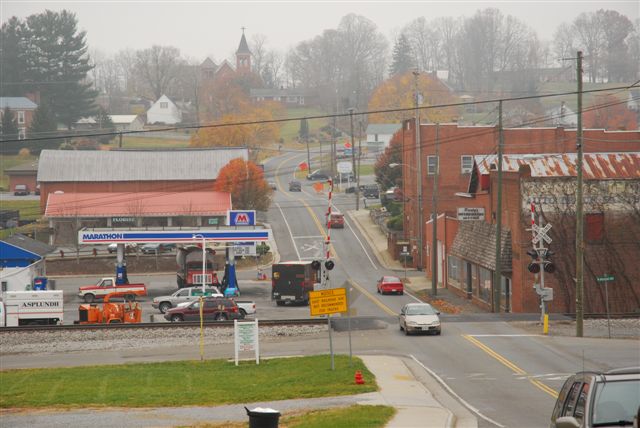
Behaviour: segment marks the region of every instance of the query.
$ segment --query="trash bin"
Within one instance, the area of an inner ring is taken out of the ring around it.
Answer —
[[[280,413],[276,410],[269,408],[255,408],[250,411],[246,406],[245,409],[249,417],[249,428],[277,428],[279,424]]]

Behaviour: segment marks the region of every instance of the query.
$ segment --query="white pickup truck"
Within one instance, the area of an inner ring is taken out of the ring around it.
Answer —
[[[115,278],[111,277],[107,277],[99,280],[95,285],[83,286],[79,288],[78,296],[84,299],[85,303],[91,303],[98,299],[104,298],[108,294],[116,292],[126,292],[124,300],[134,301],[136,296],[147,296],[147,290],[145,284],[130,284],[116,285]]]

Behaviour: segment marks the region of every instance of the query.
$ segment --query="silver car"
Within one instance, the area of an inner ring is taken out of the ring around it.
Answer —
[[[413,332],[420,333],[430,333],[440,335],[441,333],[441,323],[439,317],[440,312],[427,303],[410,303],[403,306],[399,315],[399,324],[400,330],[405,332],[406,336]]]
[[[152,307],[159,310],[163,314],[182,303],[189,303],[198,300],[202,295],[202,287],[198,286],[199,287],[190,287],[181,289],[168,296],[162,296],[154,298],[152,302]],[[218,288],[214,287],[207,287],[205,290],[205,297],[223,297]]]

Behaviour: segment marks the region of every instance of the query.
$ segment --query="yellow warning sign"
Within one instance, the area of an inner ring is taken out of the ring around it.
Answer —
[[[337,288],[333,289],[309,292],[310,312],[310,316],[315,316],[346,312],[347,312],[347,305],[346,288]]]

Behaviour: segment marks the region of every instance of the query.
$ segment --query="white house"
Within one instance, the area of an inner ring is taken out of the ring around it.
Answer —
[[[402,124],[369,124],[366,131],[367,135],[367,147],[369,153],[382,153],[386,147],[388,147],[391,139],[396,132],[401,128]]]
[[[147,112],[147,124],[162,124],[173,125],[182,122],[182,114],[180,110],[166,95],[162,95],[150,108]]]

